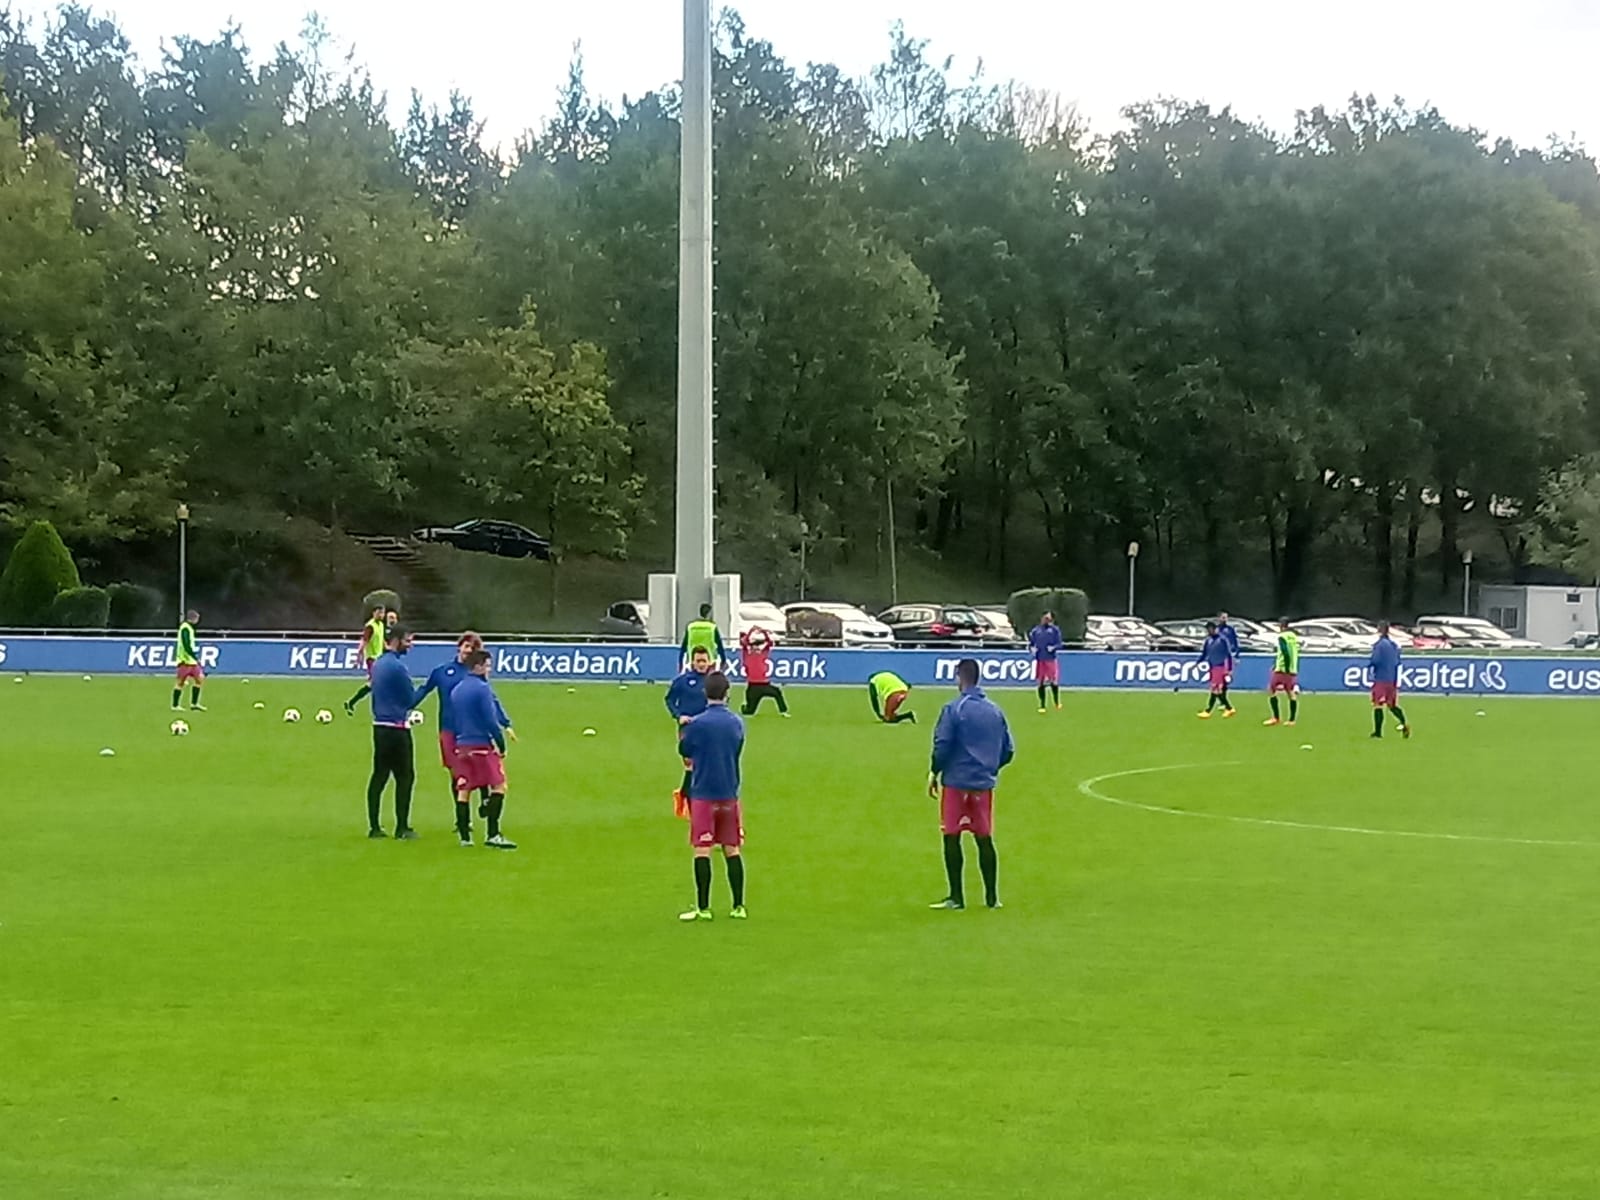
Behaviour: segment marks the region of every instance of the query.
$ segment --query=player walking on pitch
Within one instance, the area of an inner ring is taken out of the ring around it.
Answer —
[[[1390,624],[1387,620],[1378,623],[1378,637],[1374,644],[1369,661],[1373,681],[1371,691],[1373,710],[1373,731],[1370,736],[1374,739],[1382,739],[1384,712],[1386,708],[1394,717],[1403,738],[1410,739],[1411,728],[1398,702],[1399,676],[1401,657],[1401,649],[1389,636]]]
[[[946,898],[930,906],[936,909],[964,909],[962,832],[971,833],[976,841],[987,907],[999,909],[997,856],[993,842],[993,793],[1001,770],[1014,759],[1014,744],[1004,713],[985,694],[979,685],[979,668],[975,659],[962,659],[956,667],[960,696],[944,705],[935,728],[928,784],[928,796],[940,799],[944,859],[949,889]]]
[[[360,653],[367,680],[343,705],[347,716],[353,716],[355,705],[371,693],[375,663],[384,652],[388,632],[394,627],[394,623],[387,620],[384,607],[380,605],[373,608],[371,617],[360,634]]]
[[[1276,639],[1276,656],[1269,682],[1269,702],[1272,716],[1263,723],[1268,726],[1276,726],[1283,722],[1292,727],[1297,720],[1299,694],[1297,680],[1300,649],[1298,636],[1288,625],[1286,618],[1280,618],[1280,629]],[[1280,694],[1288,697],[1288,717],[1286,722],[1281,721]]]
[[[679,753],[693,765],[688,790],[696,899],[695,907],[680,914],[681,922],[710,921],[711,859],[714,846],[722,848],[731,896],[730,918],[746,919],[744,903],[745,874],[742,852],[743,839],[740,768],[745,731],[743,720],[728,708],[729,681],[725,675],[716,671],[704,679],[705,710],[681,727]]]
[[[1224,708],[1224,717],[1230,718],[1237,714],[1228,697],[1228,689],[1232,671],[1233,655],[1227,640],[1219,631],[1216,622],[1207,622],[1207,634],[1198,659],[1207,665],[1210,693],[1206,709],[1197,714],[1201,719],[1209,719],[1219,702]]]
[[[1056,711],[1061,711],[1059,692],[1059,653],[1063,646],[1063,638],[1060,628],[1055,624],[1052,613],[1045,612],[1027,637],[1033,653],[1038,696],[1038,712],[1046,713],[1046,688],[1048,685]]]
[[[503,835],[500,826],[508,789],[504,761],[503,710],[488,681],[491,655],[480,647],[470,650],[464,662],[468,672],[451,693],[456,749],[456,827],[461,846],[472,846],[470,804],[473,791],[488,789],[478,811],[487,821],[486,847],[514,851],[518,846]]]
[[[383,793],[391,776],[395,783],[395,838],[412,841],[417,835],[408,824],[415,778],[414,748],[408,714],[414,706],[414,689],[403,657],[411,647],[411,632],[398,626],[386,630],[385,651],[373,665],[371,675],[373,735],[373,767],[367,790],[369,838],[382,838],[386,835],[380,823],[380,808]]]
[[[176,680],[172,696],[172,711],[181,710],[182,689],[186,681],[191,685],[190,711],[202,712],[206,711],[200,702],[205,676],[199,660],[195,626],[199,619],[198,611],[189,610],[180,624],[176,636]]]

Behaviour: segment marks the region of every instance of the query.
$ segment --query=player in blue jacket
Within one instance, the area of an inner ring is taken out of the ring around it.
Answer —
[[[1219,702],[1224,708],[1224,717],[1230,718],[1237,714],[1228,697],[1228,689],[1232,674],[1234,653],[1226,637],[1221,634],[1219,627],[1215,622],[1207,622],[1207,634],[1199,655],[1199,661],[1205,663],[1208,669],[1209,698],[1206,709],[1197,714],[1201,719],[1209,719]]]
[[[1378,637],[1374,644],[1369,661],[1369,666],[1372,676],[1371,699],[1373,710],[1373,739],[1381,739],[1385,708],[1394,716],[1403,738],[1410,739],[1411,728],[1398,702],[1401,656],[1400,648],[1389,635],[1391,625],[1386,620],[1378,624]]]
[[[987,907],[999,909],[997,856],[993,842],[993,793],[1000,771],[1014,759],[1015,748],[1005,715],[985,694],[979,685],[979,665],[974,659],[961,659],[956,668],[960,695],[944,706],[935,728],[928,784],[929,797],[940,799],[944,857],[949,891],[946,898],[930,906],[936,909],[964,909],[962,832],[970,832],[976,841]]]
[[[714,846],[722,847],[732,901],[729,917],[744,920],[745,871],[742,856],[743,837],[740,766],[745,737],[744,721],[728,707],[729,680],[720,672],[708,674],[702,687],[707,707],[681,727],[679,753],[692,767],[688,795],[696,893],[695,907],[680,914],[681,921],[710,921],[711,858]]]
[[[689,667],[676,677],[669,686],[665,698],[665,706],[679,728],[705,712],[708,705],[705,689],[706,680],[712,669],[711,651],[703,647],[697,647],[691,652]],[[686,819],[690,814],[688,801],[692,771],[692,765],[685,759],[683,763],[684,770],[680,786],[673,794],[675,816]]]

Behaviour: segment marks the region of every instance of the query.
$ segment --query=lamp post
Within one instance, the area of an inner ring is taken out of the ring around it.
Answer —
[[[1462,607],[1462,616],[1471,616],[1470,600],[1471,570],[1473,559],[1473,552],[1470,548],[1463,552],[1462,559],[1464,570]]]
[[[188,610],[187,601],[187,529],[190,513],[187,503],[179,503],[176,510],[179,532],[178,593],[179,608],[178,617],[180,624],[185,618]]]
[[[1127,548],[1128,572],[1127,615],[1132,616],[1135,611],[1135,597],[1136,565],[1141,545],[1136,541],[1130,541]]]

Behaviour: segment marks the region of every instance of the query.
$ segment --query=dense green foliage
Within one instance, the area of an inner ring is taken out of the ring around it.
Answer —
[[[110,596],[107,589],[94,586],[80,586],[63,590],[54,597],[48,609],[45,624],[57,629],[105,629],[108,625],[110,610]]]
[[[1592,1197],[1600,1053],[1593,1002],[1600,943],[1581,933],[1600,839],[1592,701],[1407,698],[1417,737],[1372,743],[1364,696],[1306,697],[1296,730],[1262,730],[1260,696],[1232,723],[1195,721],[1196,693],[1069,695],[1066,714],[1035,715],[1031,691],[996,688],[1019,742],[995,802],[1004,911],[928,912],[943,890],[936,806],[924,796],[929,727],[876,725],[858,688],[789,687],[794,719],[756,718],[744,753],[750,920],[731,923],[719,864],[712,925],[681,928],[674,916],[692,897],[689,851],[667,796],[678,777],[657,688],[496,684],[523,737],[508,759],[510,856],[455,846],[445,772],[419,732],[416,842],[366,841],[363,791],[372,736],[361,721],[280,723],[283,707],[338,709],[349,678],[216,679],[187,739],[168,737],[167,678],[0,680],[0,723],[10,740],[0,806],[5,833],[1,1194],[9,1199],[199,1197],[242,1200],[726,1197],[730,1200],[1065,1198],[1104,1200],[1490,1200]],[[1456,841],[1230,823],[1181,812],[1480,837]],[[1100,781],[1100,794],[1170,810],[1136,811],[1084,797],[1079,780],[1178,762],[1193,767]],[[927,719],[950,688],[922,696]]]
[[[146,629],[165,625],[164,597],[160,590],[149,586],[126,582],[116,582],[107,587],[109,602],[108,625],[116,629]]]
[[[1085,639],[1089,599],[1081,589],[1069,588],[1027,588],[1012,592],[1008,602],[1008,615],[1015,631],[1024,638],[1046,612],[1051,613],[1062,632],[1063,638],[1070,643],[1080,643]]]
[[[47,521],[34,521],[12,550],[0,579],[0,625],[27,626],[46,622],[56,596],[66,590],[78,588],[81,581],[73,558],[52,524]]]
[[[1357,101],[1274,132],[1202,104],[1136,104],[1125,129],[1096,139],[1051,97],[979,80],[959,85],[902,31],[870,78],[854,82],[827,64],[793,68],[729,14],[719,30],[716,85],[718,221],[717,334],[720,566],[745,571],[752,594],[793,588],[802,537],[814,566],[886,555],[894,534],[1021,584],[1046,572],[1118,594],[1125,543],[1142,542],[1140,594],[1188,607],[1230,596],[1279,612],[1346,590],[1370,605],[1409,610],[1455,587],[1461,550],[1476,546],[1483,573],[1515,569],[1549,544],[1531,529],[1541,495],[1573,458],[1600,450],[1600,182],[1583,152],[1489,143],[1435,111]],[[157,69],[139,70],[114,24],[66,7],[46,31],[0,15],[0,279],[0,517],[52,516],[74,539],[151,534],[169,523],[173,499],[301,516],[334,528],[394,528],[482,513],[525,521],[573,552],[624,553],[633,531],[670,525],[676,330],[677,97],[665,89],[612,108],[589,97],[578,61],[552,121],[505,157],[483,146],[468,98],[435,112],[415,102],[396,130],[364,75],[329,70],[325,31],[255,62],[233,34],[174,41]]]

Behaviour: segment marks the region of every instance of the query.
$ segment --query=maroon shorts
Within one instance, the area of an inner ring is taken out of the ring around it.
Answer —
[[[719,801],[690,800],[690,842],[693,847],[707,847],[718,845],[728,848],[741,847],[744,837],[741,805],[739,800]]]
[[[457,753],[455,733],[441,730],[438,736],[442,764],[447,770],[454,771],[457,764]]]
[[[1398,684],[1391,682],[1387,683],[1375,682],[1371,689],[1371,700],[1374,708],[1392,707],[1398,704]]]
[[[454,767],[457,792],[468,792],[487,787],[492,793],[505,791],[506,777],[503,756],[491,747],[457,747]]]
[[[371,682],[376,659],[366,659],[364,662],[364,669],[366,677],[369,683]]]
[[[942,789],[941,804],[941,831],[947,835],[955,835],[965,831],[981,837],[991,836],[993,824],[993,791],[971,792],[946,787]]]
[[[1225,666],[1211,666],[1209,670],[1209,685],[1212,692],[1219,692],[1227,687],[1230,676],[1230,669]]]
[[[1287,693],[1292,693],[1297,690],[1297,674],[1275,671],[1271,673],[1269,684],[1269,694],[1282,692]]]
[[[891,720],[897,715],[900,708],[909,696],[909,691],[898,691],[889,695],[884,702],[883,720],[887,721]]]
[[[1041,683],[1058,684],[1060,675],[1059,660],[1052,659],[1050,660],[1036,660],[1035,667],[1035,674],[1036,682]]]
[[[176,681],[180,687],[187,681],[191,681],[197,685],[203,684],[205,680],[204,672],[198,664],[178,664],[176,672]]]

